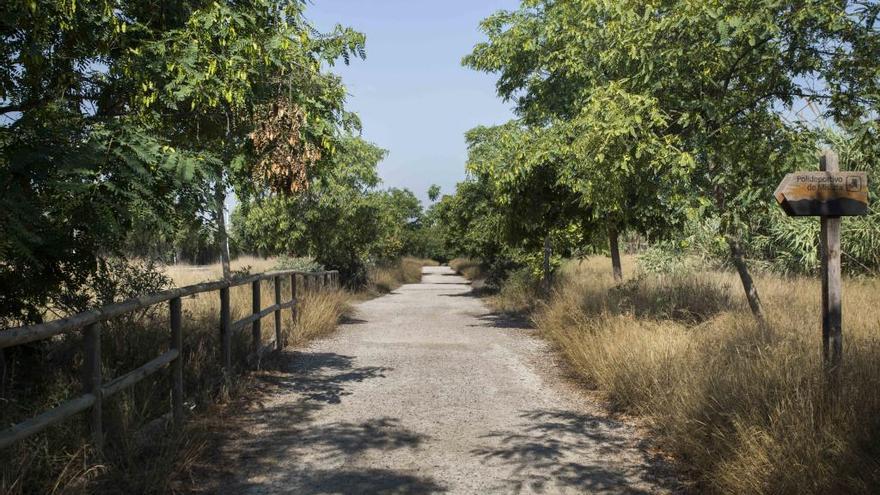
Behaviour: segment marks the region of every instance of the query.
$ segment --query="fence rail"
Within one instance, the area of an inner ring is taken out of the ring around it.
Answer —
[[[281,323],[282,310],[291,308],[291,317],[295,318],[298,301],[297,279],[302,278],[304,291],[340,288],[338,271],[310,272],[287,270],[254,275],[228,280],[203,283],[143,296],[42,324],[0,330],[0,352],[6,348],[46,339],[65,333],[82,330],[84,351],[83,378],[83,395],[64,402],[58,406],[0,432],[0,450],[81,412],[89,411],[89,427],[92,444],[99,452],[103,444],[102,401],[171,365],[171,411],[174,424],[178,428],[183,422],[184,411],[182,328],[182,298],[219,290],[220,302],[220,332],[219,339],[223,369],[229,375],[232,371],[232,335],[250,325],[252,329],[253,351],[258,353],[262,344],[262,319],[274,313],[275,346],[278,351],[285,347]],[[166,302],[169,304],[170,349],[136,369],[108,381],[103,381],[101,361],[101,324],[109,319]],[[252,313],[238,321],[231,321],[229,289],[247,284],[252,284]],[[261,304],[261,283],[268,280],[274,281],[274,304],[264,309]],[[289,277],[291,286],[291,298],[282,302],[281,290],[282,280]]]

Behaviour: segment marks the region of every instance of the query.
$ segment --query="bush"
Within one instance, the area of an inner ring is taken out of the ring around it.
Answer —
[[[501,285],[499,291],[490,300],[490,306],[494,309],[503,313],[516,315],[529,313],[536,308],[538,303],[543,297],[540,285],[540,280],[536,279],[528,268],[520,268],[510,273],[506,279]]]
[[[451,268],[461,275],[470,280],[475,280],[484,278],[485,271],[481,262],[466,258],[457,258],[450,260],[449,265]]]
[[[639,267],[647,273],[656,274],[683,274],[692,272],[694,267],[690,264],[688,256],[680,249],[676,249],[670,245],[656,245],[649,248],[638,257]]]
[[[274,270],[294,270],[304,272],[319,272],[325,270],[324,266],[318,262],[314,258],[306,257],[296,257],[282,256],[278,258]]]

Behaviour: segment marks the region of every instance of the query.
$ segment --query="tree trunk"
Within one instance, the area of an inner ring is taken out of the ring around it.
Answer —
[[[7,369],[4,349],[0,349],[0,398],[6,398]]]
[[[731,236],[727,236],[727,240],[730,250],[732,260],[736,268],[741,280],[749,305],[754,317],[761,323],[765,323],[765,318],[762,305],[757,289],[751,276],[744,258],[739,240]]]
[[[747,300],[753,315],[758,322],[763,325],[766,323],[762,304],[759,297],[757,289],[751,276],[744,258],[742,249],[739,238],[731,234],[727,233],[725,237],[729,247],[732,260],[740,277]],[[717,183],[714,187],[714,198],[719,212],[724,212],[726,209],[726,197],[722,188]],[[710,171],[714,172],[715,168],[715,164],[710,162]]]
[[[228,239],[225,218],[225,204],[226,194],[222,185],[219,180],[215,187],[215,205],[216,209],[215,213],[216,217],[218,233],[218,246],[220,250],[223,275],[224,280],[231,278],[230,257]]]
[[[551,263],[552,249],[550,236],[549,234],[545,237],[543,255],[543,283],[542,283],[545,294],[549,294],[552,282]]]
[[[608,231],[610,252],[612,263],[612,267],[614,280],[617,284],[623,280],[620,252],[619,249],[619,234],[615,226],[609,226]]]

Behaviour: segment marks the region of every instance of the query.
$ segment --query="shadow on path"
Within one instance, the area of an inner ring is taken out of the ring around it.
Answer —
[[[615,458],[622,453],[633,450],[631,439],[620,424],[605,418],[563,410],[532,410],[520,413],[522,422],[508,430],[491,432],[482,437],[486,445],[471,451],[486,465],[501,465],[510,468],[510,475],[504,484],[503,490],[510,493],[528,491],[554,493],[562,490],[589,493],[642,494],[650,492],[632,484],[632,479],[649,482],[652,486],[670,484],[670,479],[644,467],[655,462],[642,458],[643,465],[626,467],[619,464],[585,463],[583,459]],[[646,472],[646,475],[638,476],[637,472]]]
[[[195,491],[201,493],[243,494],[293,493],[330,494],[368,493],[407,494],[444,492],[445,488],[429,478],[387,469],[346,469],[326,470],[326,466],[344,465],[347,459],[372,450],[386,451],[418,448],[428,437],[405,428],[396,417],[377,417],[361,422],[318,423],[316,413],[324,408],[336,406],[350,393],[346,388],[353,383],[383,378],[393,369],[384,367],[356,367],[354,357],[331,353],[287,352],[272,367],[254,377],[262,398],[281,398],[270,403],[257,401],[221,420],[210,447],[217,452],[212,460],[195,470]],[[310,462],[303,462],[307,455]]]
[[[399,473],[391,470],[378,469],[352,470],[338,470],[316,471],[307,476],[302,487],[303,491],[298,493],[321,494],[349,494],[414,495],[441,493],[446,492],[446,489],[429,478]]]
[[[482,322],[478,324],[467,325],[470,327],[486,327],[506,329],[529,329],[534,328],[527,318],[521,316],[498,313],[490,313],[476,317]]]

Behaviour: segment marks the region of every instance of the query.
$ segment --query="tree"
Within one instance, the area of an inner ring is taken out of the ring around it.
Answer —
[[[340,270],[349,286],[360,286],[366,282],[366,268],[368,264],[389,261],[408,253],[415,248],[417,234],[421,227],[422,206],[413,193],[405,189],[378,190],[379,182],[377,166],[387,152],[359,138],[350,136],[340,140],[332,159],[333,163],[326,172],[314,177],[309,188],[295,195],[270,193],[242,203],[235,215],[235,237],[248,249],[271,255],[311,255],[327,267]]]
[[[856,58],[865,63],[863,50],[848,48],[848,39],[858,39],[861,47],[872,46],[877,33],[867,34],[872,2],[815,1],[806,3],[763,1],[730,3],[689,0],[645,2],[628,1],[611,3],[594,0],[526,0],[518,11],[497,13],[482,23],[490,41],[478,45],[464,63],[478,69],[499,73],[498,90],[503,97],[516,100],[518,110],[528,122],[545,125],[555,119],[570,123],[580,121],[589,130],[586,150],[595,157],[609,139],[619,137],[622,130],[636,128],[630,139],[639,144],[606,157],[617,166],[624,161],[637,176],[659,171],[675,183],[683,181],[690,186],[693,202],[710,202],[722,218],[721,227],[754,315],[763,320],[763,310],[743,255],[742,240],[757,202],[765,201],[781,174],[791,168],[802,142],[797,128],[786,122],[780,111],[800,99],[827,103],[830,113],[841,106],[836,100],[859,101],[849,87],[824,84],[835,80],[831,68]],[[595,112],[597,98],[639,103],[642,112]],[[860,8],[858,16],[847,13]]]
[[[146,2],[87,1],[78,3],[45,0],[32,2],[10,1],[0,6],[0,31],[3,41],[0,57],[0,251],[0,321],[8,325],[41,321],[44,310],[56,304],[61,294],[77,292],[97,270],[100,256],[118,254],[134,221],[146,221],[160,225],[176,205],[187,178],[182,172],[209,158],[197,151],[188,152],[167,148],[167,142],[140,123],[123,101],[135,88],[132,78],[116,77],[112,70],[128,50],[136,50],[152,36],[180,23],[185,13],[199,4],[182,2],[163,9],[163,17],[149,13],[152,23],[145,23]],[[143,23],[138,34],[125,27]]]
[[[439,224],[443,226],[441,231],[445,247],[451,253],[484,260],[491,263],[501,258],[504,247],[501,231],[502,217],[491,196],[491,187],[478,179],[470,179],[457,184],[455,195],[445,195],[436,205],[434,213]]]
[[[202,1],[163,3],[142,0],[73,2],[42,0],[2,4],[0,27],[4,41],[0,57],[0,174],[4,194],[0,216],[0,317],[17,322],[37,321],[57,294],[74,292],[96,271],[100,257],[120,254],[133,246],[180,242],[182,230],[225,246],[224,199],[231,188],[244,197],[272,189],[291,195],[306,186],[304,179],[327,172],[342,129],[357,128],[357,118],[344,110],[345,91],[339,79],[322,69],[338,60],[363,56],[364,35],[339,26],[329,34],[319,34],[303,19],[304,2],[298,0]],[[209,213],[213,213],[216,231],[207,237],[201,228]],[[228,275],[228,250],[224,249],[224,266]]]
[[[431,202],[436,202],[440,195],[441,191],[440,186],[436,185],[437,184],[432,184],[428,190],[428,197]]]
[[[225,277],[229,277],[229,257],[225,221],[225,199],[229,188],[234,186],[241,196],[262,191],[264,186],[287,195],[305,189],[308,169],[322,170],[319,163],[333,153],[338,128],[357,125],[356,118],[344,111],[345,91],[338,77],[322,72],[322,66],[341,58],[347,62],[353,56],[363,56],[364,35],[339,27],[328,35],[317,35],[303,17],[304,2],[300,0],[255,0],[250,2],[214,2],[192,13],[184,25],[130,53],[120,70],[124,75],[137,77],[140,91],[132,95],[131,103],[143,108],[146,121],[156,122],[178,147],[213,150],[217,159],[201,173],[213,190],[214,204],[213,212],[220,244]]]
[[[530,251],[541,251],[543,255],[542,266],[545,288],[549,290],[554,232],[565,229],[570,223],[584,218],[570,189],[558,179],[559,164],[557,155],[551,150],[538,149],[541,132],[523,127],[515,120],[504,125],[490,128],[480,127],[473,129],[466,134],[469,149],[468,170],[492,189],[490,195],[501,215],[504,240],[509,244]]]

